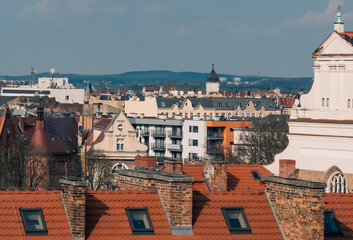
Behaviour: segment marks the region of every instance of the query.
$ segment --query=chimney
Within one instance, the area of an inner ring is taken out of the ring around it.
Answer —
[[[279,176],[282,177],[288,178],[289,177],[295,172],[296,168],[296,161],[294,160],[284,159],[280,159],[279,162]]]
[[[210,160],[205,162],[203,170],[203,177],[205,182],[207,186],[210,191],[219,191],[217,192],[227,191],[227,162],[225,161],[214,161]]]
[[[324,239],[324,200],[326,184],[324,183],[307,181],[289,178],[268,176],[263,178],[265,181],[266,191],[265,193],[276,220],[279,226],[283,239]]]
[[[193,235],[192,226],[192,216],[193,194],[193,185],[194,179],[185,174],[174,174],[169,172],[165,172],[148,170],[118,170],[115,176],[117,179],[119,189],[126,190],[153,190],[157,192],[164,210],[172,233],[172,235],[179,236]]]
[[[164,167],[164,172],[166,172],[176,174],[183,174],[182,167],[182,161],[180,160],[165,160],[164,163],[165,169]]]
[[[342,14],[340,6],[338,6],[336,14],[337,18],[337,20],[334,24],[334,31],[335,31],[339,33],[343,33],[344,31],[344,24],[341,20]]]
[[[83,181],[79,178],[68,178],[64,179],[59,179],[62,187],[62,191],[61,195],[66,215],[68,220],[71,233],[74,240],[81,240],[85,239],[85,216],[86,208],[85,210],[86,198],[86,191],[87,183]]]
[[[39,105],[37,109],[37,118],[35,128],[35,130],[44,130],[44,108],[42,104],[42,100],[40,98],[39,103]]]
[[[135,159],[135,169],[155,170],[156,168],[157,163],[157,159],[156,158],[148,157],[144,157],[136,156]]]

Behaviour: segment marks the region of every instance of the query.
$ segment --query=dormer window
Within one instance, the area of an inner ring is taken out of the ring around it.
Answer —
[[[254,179],[255,180],[261,180],[261,177],[258,171],[253,171],[251,172]]]
[[[46,225],[43,214],[42,209],[38,208],[30,208],[24,209],[26,208],[20,208],[20,212],[25,231],[27,236],[44,236],[48,235],[48,233]]]
[[[161,102],[161,106],[164,107],[165,106],[165,102]]]
[[[148,213],[147,208],[126,208],[126,212],[129,220],[130,225],[133,235],[155,235],[154,230]]]
[[[251,234],[251,230],[242,207],[222,207],[222,211],[227,224],[229,230],[231,234]]]

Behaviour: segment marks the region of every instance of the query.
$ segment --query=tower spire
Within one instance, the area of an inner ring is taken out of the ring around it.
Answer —
[[[341,7],[339,6],[338,6],[336,14],[337,18],[337,20],[334,24],[334,30],[338,32],[339,33],[345,32],[344,31],[344,24],[341,19],[342,15]]]

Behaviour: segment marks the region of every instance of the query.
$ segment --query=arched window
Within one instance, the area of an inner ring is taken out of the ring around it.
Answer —
[[[347,193],[348,191],[347,183],[346,180],[341,172],[334,172],[329,179],[327,192],[340,193]]]
[[[112,169],[112,173],[114,173],[118,171],[116,170],[121,170],[128,169],[128,166],[126,164],[122,163],[117,163],[119,164],[115,164]]]

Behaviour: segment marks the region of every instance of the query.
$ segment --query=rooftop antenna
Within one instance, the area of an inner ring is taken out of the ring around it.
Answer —
[[[33,86],[35,77],[36,70],[33,66],[30,71],[32,78],[31,86],[32,84]]]
[[[51,68],[50,70],[51,78],[52,78],[51,81],[51,86],[52,88],[54,84],[53,77],[55,73],[55,68]]]

